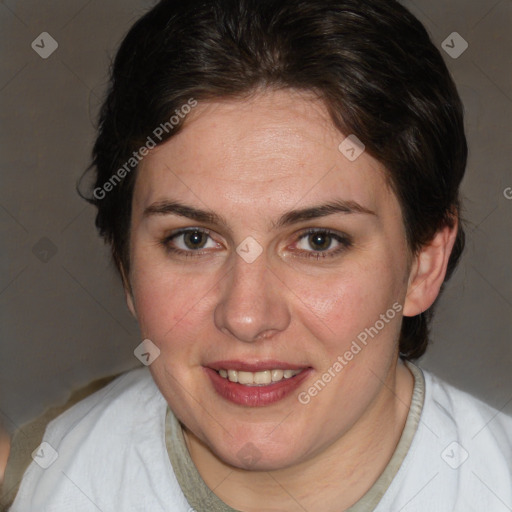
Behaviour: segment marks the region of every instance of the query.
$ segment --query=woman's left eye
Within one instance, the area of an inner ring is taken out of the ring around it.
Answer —
[[[317,258],[336,255],[345,249],[351,246],[351,240],[347,237],[337,233],[327,230],[310,230],[300,235],[299,240],[295,245],[296,248],[307,253],[305,257],[313,257]]]

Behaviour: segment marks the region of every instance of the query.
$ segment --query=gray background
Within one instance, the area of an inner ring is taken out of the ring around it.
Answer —
[[[140,342],[137,327],[126,308],[122,290],[109,259],[108,252],[94,230],[94,210],[75,194],[75,182],[88,165],[98,107],[105,89],[109,61],[127,28],[154,2],[130,0],[68,0],[37,2],[33,0],[0,1],[0,41],[2,48],[0,75],[0,145],[2,153],[0,180],[0,228],[1,232],[0,285],[1,336],[0,355],[0,420],[10,432],[42,412],[47,407],[65,400],[71,390],[98,378],[139,365],[132,352]],[[512,201],[503,194],[511,184],[512,55],[511,32],[512,4],[510,0],[418,0],[405,3],[427,27],[437,47],[455,30],[468,42],[469,48],[455,60],[441,50],[453,74],[466,107],[470,158],[464,185],[464,216],[468,234],[467,251],[439,306],[433,332],[434,342],[420,365],[512,415],[512,291],[511,287]],[[48,32],[58,43],[58,48],[48,59],[42,59],[30,45],[43,32]]]

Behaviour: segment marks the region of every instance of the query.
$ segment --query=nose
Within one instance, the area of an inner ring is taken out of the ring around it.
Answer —
[[[239,256],[234,254],[235,262],[232,270],[223,281],[220,299],[215,308],[214,315],[215,324],[218,329],[238,340],[245,342],[251,342],[272,337],[286,329],[291,321],[284,286],[273,272],[268,268],[264,254],[260,255],[256,261],[248,263]]]

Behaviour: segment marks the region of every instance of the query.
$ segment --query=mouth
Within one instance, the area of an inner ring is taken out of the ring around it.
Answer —
[[[267,370],[255,372],[251,372],[231,369],[220,369],[218,372],[221,377],[230,381],[236,383],[246,386],[267,386],[273,383],[280,382],[285,379],[289,379],[301,373],[304,369],[295,370],[285,369],[287,370],[277,369]]]
[[[238,361],[225,361],[208,365],[204,368],[209,377],[215,392],[222,398],[234,404],[251,407],[260,407],[272,404],[282,400],[293,392],[307,377],[312,371],[311,367],[300,366],[274,361],[260,362],[255,364],[251,364]]]

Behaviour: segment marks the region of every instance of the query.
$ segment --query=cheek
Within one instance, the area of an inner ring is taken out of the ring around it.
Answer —
[[[181,273],[175,269],[171,271],[165,264],[156,264],[142,257],[137,259],[132,276],[132,286],[139,325],[144,336],[162,343],[171,337],[178,342],[182,339],[176,336],[176,332],[186,333],[190,330],[194,331],[199,324],[197,317],[202,316],[209,305],[209,291],[212,286],[207,277],[200,274]]]
[[[399,272],[399,265],[395,265],[390,258],[381,257],[351,265],[347,262],[345,270],[329,273],[328,277],[309,276],[300,280],[295,277],[293,289],[294,293],[301,300],[295,300],[297,308],[296,315],[300,317],[300,322],[307,327],[322,344],[324,349],[331,355],[345,351],[357,337],[378,322],[379,338],[389,340],[389,344],[394,342],[399,326],[399,319],[392,307],[396,303],[401,304],[403,279]],[[385,319],[385,329],[382,325],[381,315],[391,309],[391,313]]]

